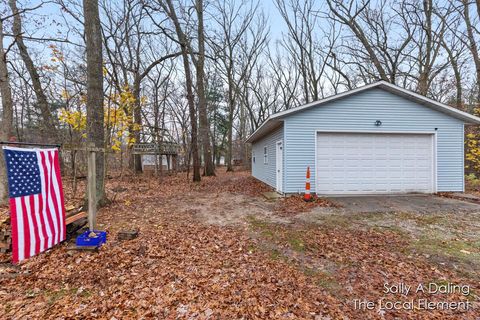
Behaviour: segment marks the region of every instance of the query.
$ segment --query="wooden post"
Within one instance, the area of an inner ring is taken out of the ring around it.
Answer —
[[[96,158],[95,145],[90,143],[87,149],[88,161],[88,195],[88,220],[90,232],[91,231],[95,230],[96,224],[96,211],[97,207],[96,190]]]
[[[72,168],[73,180],[72,182],[73,184],[72,188],[73,198],[77,197],[76,196],[77,188],[77,176],[76,178],[77,172],[76,160],[77,156],[77,150],[72,150]]]

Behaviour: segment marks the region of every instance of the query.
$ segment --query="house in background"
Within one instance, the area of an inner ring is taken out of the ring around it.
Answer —
[[[412,192],[429,193],[452,191],[464,191],[464,125],[480,125],[480,118],[458,110],[387,82],[381,81],[272,115],[246,140],[252,145],[252,175],[271,186],[281,193],[304,193],[307,166],[311,168],[311,191],[321,195],[408,193]]]
[[[142,171],[144,172],[155,171],[161,169],[159,168],[160,164],[160,159],[161,161],[162,169],[165,170],[171,170],[173,169],[173,165],[172,161],[168,161],[167,156],[168,155],[162,155],[144,154],[146,155],[142,155]]]

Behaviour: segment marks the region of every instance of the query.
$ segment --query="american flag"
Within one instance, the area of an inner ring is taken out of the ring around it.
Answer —
[[[18,262],[38,254],[65,240],[66,233],[64,199],[60,171],[58,149],[28,149],[8,147],[3,146],[7,170],[10,201],[12,238],[12,250],[13,262]]]

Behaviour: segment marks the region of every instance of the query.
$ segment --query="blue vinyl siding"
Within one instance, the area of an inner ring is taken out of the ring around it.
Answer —
[[[276,129],[252,145],[252,175],[256,178],[265,183],[275,188],[276,186],[276,142],[284,139],[284,132],[283,127]],[[267,164],[264,164],[264,147],[267,147],[268,160]],[[253,162],[253,154],[255,157],[255,162]]]
[[[463,179],[464,173],[463,160],[463,149],[464,127],[462,121],[430,108],[378,88],[373,88],[317,107],[313,107],[284,117],[284,181],[283,188],[285,193],[296,193],[304,191],[306,167],[310,166],[311,170],[312,192],[315,192],[315,147],[317,130],[337,131],[365,131],[424,132],[433,132],[437,128],[437,191],[463,191]],[[253,175],[263,181],[275,186],[275,168],[262,168],[258,160],[260,154],[257,150],[257,162],[253,167]],[[283,130],[266,136],[260,141],[254,143],[253,148],[261,151],[266,140],[274,153],[276,139],[280,141]],[[375,120],[380,120],[383,124],[377,128],[374,124]]]

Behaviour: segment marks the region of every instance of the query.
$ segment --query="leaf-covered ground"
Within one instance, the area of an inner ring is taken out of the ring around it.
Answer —
[[[113,202],[99,212],[98,227],[109,231],[108,242],[97,252],[68,251],[65,243],[14,268],[5,264],[0,275],[0,318],[79,318],[121,319],[146,318],[169,319],[386,319],[476,319],[480,317],[479,301],[480,283],[480,230],[474,231],[479,214],[447,215],[448,220],[433,215],[427,217],[406,213],[350,216],[327,200],[306,204],[298,197],[269,201],[260,196],[270,188],[248,176],[248,172],[220,173],[216,178],[204,178],[200,184],[188,183],[184,174],[161,178],[144,176],[116,178],[108,181],[108,193]],[[378,300],[415,301],[424,297],[432,301],[468,301],[471,309],[466,312],[434,310],[378,310]],[[385,283],[404,283],[415,287],[419,284],[434,283],[438,285],[449,283],[468,285],[470,289],[468,296],[460,293],[448,294],[410,293],[406,296],[383,293]],[[120,242],[116,237],[119,230],[139,229],[139,238]],[[359,310],[354,307],[354,299],[376,301],[375,310]],[[80,197],[74,200],[65,183],[68,203],[81,202]],[[456,238],[445,236],[445,223]]]

